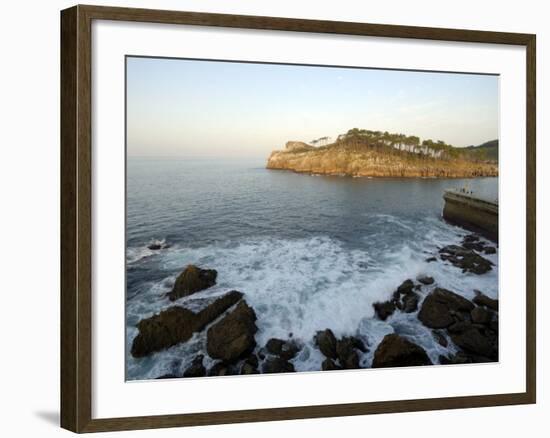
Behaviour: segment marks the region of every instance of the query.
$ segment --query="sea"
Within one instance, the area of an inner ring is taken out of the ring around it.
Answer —
[[[189,341],[143,358],[133,358],[129,351],[137,332],[136,323],[175,304],[193,308],[198,298],[213,297],[238,289],[256,312],[258,329],[256,340],[260,348],[272,337],[287,339],[291,337],[302,345],[302,350],[292,361],[296,371],[319,371],[324,356],[313,345],[312,338],[318,330],[331,329],[337,337],[351,335],[360,337],[370,350],[361,356],[361,366],[370,367],[375,347],[387,333],[398,333],[421,345],[436,365],[440,355],[456,352],[452,344],[445,348],[436,342],[431,332],[418,321],[415,314],[396,313],[385,321],[376,319],[372,306],[374,302],[387,300],[404,280],[427,274],[435,279],[435,285],[421,288],[422,297],[438,285],[471,299],[476,289],[493,298],[498,298],[498,254],[484,256],[494,263],[493,269],[484,275],[468,274],[445,262],[427,262],[442,246],[459,242],[468,232],[442,220],[444,189],[466,188],[481,198],[498,199],[498,178],[453,179],[389,178],[359,178],[302,174],[265,168],[266,158],[127,158],[126,243],[126,380],[152,379],[167,374],[181,374],[197,354],[204,354],[207,367],[214,362],[205,353],[206,330],[193,336]],[[213,287],[172,303],[166,297],[177,276],[189,263],[218,271],[217,284]],[[160,250],[147,249],[153,241],[166,247]]]

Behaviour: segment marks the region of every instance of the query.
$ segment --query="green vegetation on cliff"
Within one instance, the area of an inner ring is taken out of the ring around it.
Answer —
[[[285,150],[272,152],[268,160],[267,168],[292,170],[298,172],[360,176],[442,177],[498,176],[498,139],[478,146],[472,146],[465,148],[457,148],[440,140],[434,141],[429,139],[420,141],[420,137],[354,128],[341,135],[332,143],[316,147],[306,143],[293,141],[287,143]],[[328,143],[329,137],[323,137],[310,143],[314,144]]]

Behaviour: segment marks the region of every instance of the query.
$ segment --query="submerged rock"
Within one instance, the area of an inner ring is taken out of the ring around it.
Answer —
[[[426,275],[421,275],[417,277],[417,280],[421,283],[425,285],[430,285],[434,283],[434,278]]]
[[[337,355],[336,346],[337,342],[336,338],[333,333],[330,329],[325,329],[324,331],[320,331],[314,336],[315,344],[324,355],[328,358],[337,359]]]
[[[177,278],[172,290],[168,295],[169,299],[173,301],[179,298],[187,296],[210,287],[216,284],[217,271],[210,269],[202,269],[194,265],[188,265],[184,270]]]
[[[284,359],[289,360],[295,357],[300,350],[299,346],[293,341],[286,341],[279,339],[275,338],[271,338],[266,344],[266,349],[270,354],[278,356]]]
[[[262,373],[282,373],[295,372],[295,369],[292,363],[280,357],[274,356],[276,357],[271,357],[267,359],[264,363],[262,367]]]
[[[448,345],[448,341],[444,334],[441,332],[436,330],[432,332],[434,338],[439,345],[446,348]]]
[[[418,318],[426,327],[438,329],[447,328],[456,321],[455,316],[456,312],[470,312],[475,306],[468,300],[455,293],[442,288],[436,288],[431,294],[426,297],[418,314]]]
[[[241,301],[234,310],[207,330],[207,351],[210,357],[216,359],[220,359],[227,362],[232,362],[252,352],[256,346],[256,342],[254,336],[257,331],[256,320],[256,315],[253,309],[245,302]]]
[[[386,335],[375,351],[372,367],[374,368],[431,365],[432,363],[424,349],[408,340],[396,334]]]
[[[216,300],[197,313],[185,308],[178,306],[171,307],[149,318],[141,320],[137,325],[139,331],[138,335],[134,338],[131,349],[131,354],[135,357],[141,357],[149,355],[153,352],[162,350],[190,339],[194,332],[201,331],[208,324],[213,321],[229,308],[236,303],[242,298],[243,294],[237,291],[231,291]]]
[[[472,250],[458,245],[449,245],[439,250],[440,256],[442,260],[448,261],[455,266],[461,268],[465,272],[469,272],[481,275],[491,270],[493,265],[492,262],[484,258]]]
[[[373,304],[373,307],[378,318],[384,321],[395,312],[396,308],[394,301],[387,301],[385,302],[377,302]]]
[[[359,369],[359,358],[358,354],[356,350],[357,343],[355,338],[349,337],[344,337],[337,341],[336,350],[339,362],[341,366],[345,369]]]
[[[184,371],[183,377],[202,377],[206,375],[206,369],[203,364],[204,356],[201,354],[196,356],[189,367]]]

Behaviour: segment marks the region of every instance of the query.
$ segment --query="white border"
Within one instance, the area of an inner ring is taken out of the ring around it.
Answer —
[[[92,25],[92,54],[93,223],[92,280],[93,310],[92,333],[92,418],[98,418],[169,414],[262,408],[521,392],[525,391],[525,328],[526,308],[525,295],[526,169],[525,134],[525,51],[523,47],[480,44],[311,34],[104,21],[94,21]],[[332,372],[135,382],[124,382],[124,204],[125,164],[124,131],[124,57],[128,54],[135,55],[200,58],[434,70],[500,73],[500,208],[502,220],[500,224],[500,364]]]

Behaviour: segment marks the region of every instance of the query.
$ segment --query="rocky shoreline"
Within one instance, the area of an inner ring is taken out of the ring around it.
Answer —
[[[362,177],[433,178],[455,178],[498,177],[498,163],[467,160],[463,158],[437,158],[406,152],[376,148],[365,145],[358,147],[354,144],[340,143],[321,148],[316,148],[303,143],[293,141],[287,143],[284,150],[276,150],[271,153],[267,161],[266,168],[274,170],[286,170],[305,174]]]
[[[271,338],[262,346],[255,341],[258,330],[256,313],[246,300],[246,293],[233,290],[212,298],[196,298],[198,311],[193,311],[179,304],[178,300],[208,289],[216,284],[217,270],[188,265],[178,276],[171,291],[165,296],[167,308],[137,324],[138,334],[133,340],[130,352],[137,361],[187,341],[197,334],[205,334],[204,346],[180,372],[157,376],[157,378],[173,378],[296,372],[294,361],[309,343],[323,355],[319,370],[326,371],[351,369],[494,362],[498,360],[498,301],[476,291],[472,300],[439,286],[436,278],[425,275],[403,281],[396,289],[388,301],[373,303],[374,319],[385,322],[398,313],[411,314],[430,332],[438,344],[445,348],[446,354],[441,354],[435,361],[406,333],[387,333],[380,342],[374,342],[367,336],[358,333],[337,337],[329,326],[317,332],[312,339],[298,339],[290,332],[285,339]],[[467,235],[459,244],[443,246],[438,252],[427,258],[426,262],[450,264],[468,275],[483,275],[491,270],[494,264],[483,255],[496,253],[496,248],[486,243],[476,235]],[[363,359],[368,354],[373,358],[367,365]]]

